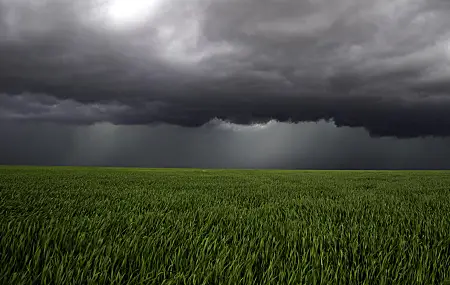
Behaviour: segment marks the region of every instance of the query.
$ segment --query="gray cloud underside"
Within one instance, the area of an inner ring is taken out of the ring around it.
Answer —
[[[106,121],[116,124],[142,124],[165,123],[194,127],[203,125],[215,118],[241,124],[275,120],[287,122],[330,120],[339,126],[363,127],[375,136],[413,137],[418,136],[450,136],[450,2],[443,0],[338,0],[334,1],[318,0],[303,1],[291,0],[176,0],[156,1],[154,12],[143,21],[127,26],[108,18],[105,13],[107,3],[101,6],[99,1],[62,1],[0,0],[0,118],[4,120],[37,120],[79,124],[89,124]]]

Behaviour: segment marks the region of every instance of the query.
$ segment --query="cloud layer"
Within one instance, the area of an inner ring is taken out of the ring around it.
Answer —
[[[108,0],[62,1],[0,0],[0,119],[5,120],[36,120],[80,124],[107,122],[118,124],[143,124],[166,123],[192,127],[202,126],[215,119],[241,124],[263,123],[272,121],[291,122],[330,120],[338,126],[364,127],[372,136],[450,136],[450,19],[450,2],[443,0],[308,0],[158,0],[150,1]]]

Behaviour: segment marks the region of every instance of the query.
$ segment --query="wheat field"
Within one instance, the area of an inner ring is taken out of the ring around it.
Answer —
[[[442,171],[300,171],[244,170],[157,169],[62,167],[5,167],[0,167],[0,284],[410,284],[450,284],[450,176],[450,172]]]

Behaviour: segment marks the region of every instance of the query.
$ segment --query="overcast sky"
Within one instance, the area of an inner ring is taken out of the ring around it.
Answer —
[[[450,58],[450,0],[134,0],[0,0],[0,164],[43,164],[172,167],[301,168],[450,168]]]

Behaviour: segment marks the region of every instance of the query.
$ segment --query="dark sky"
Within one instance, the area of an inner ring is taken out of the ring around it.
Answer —
[[[450,61],[450,1],[442,0],[122,0],[0,0],[0,164],[58,164],[166,167],[313,168],[450,168]]]

